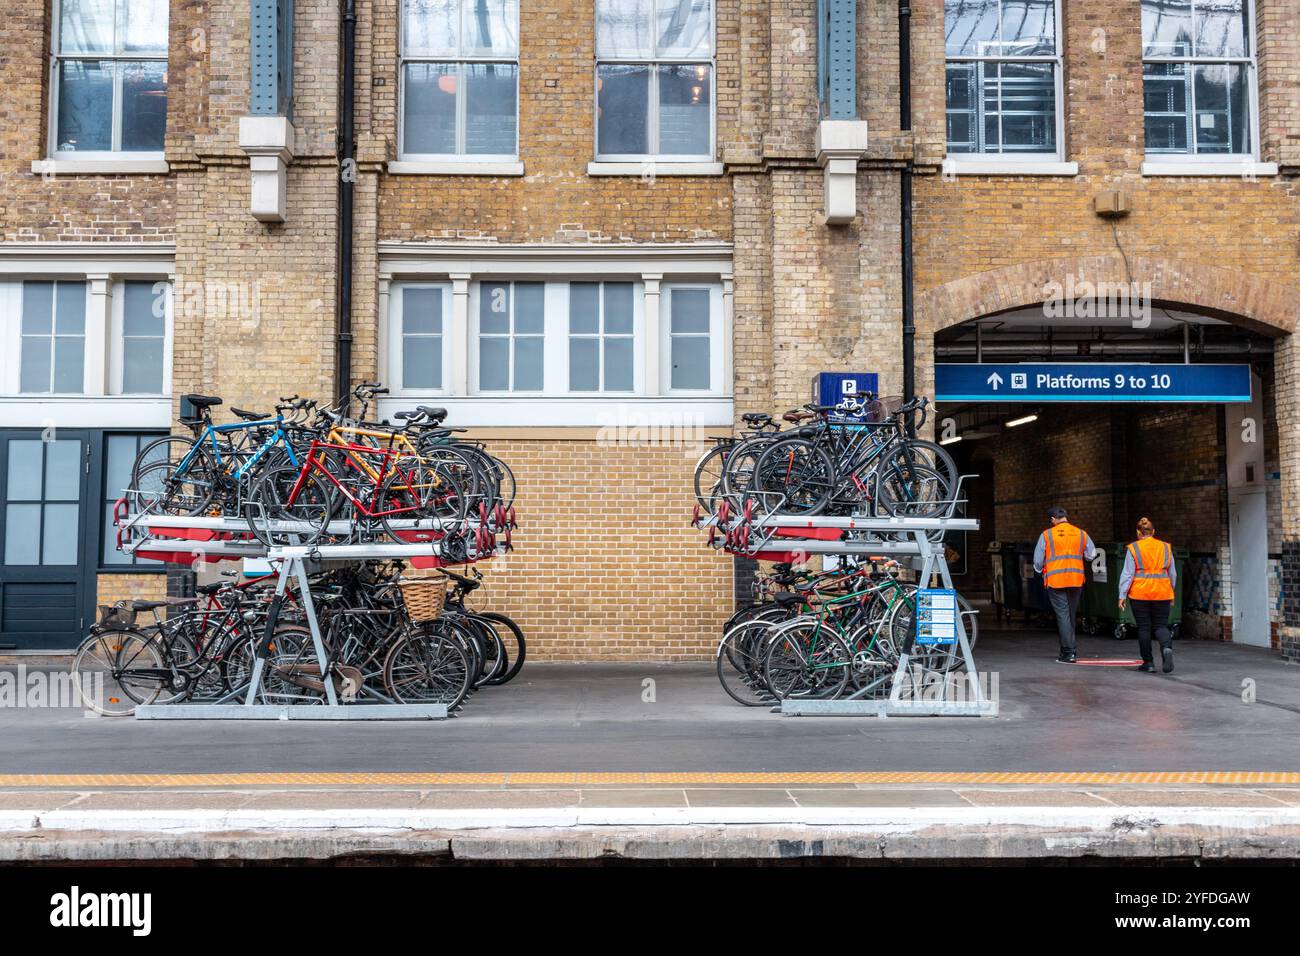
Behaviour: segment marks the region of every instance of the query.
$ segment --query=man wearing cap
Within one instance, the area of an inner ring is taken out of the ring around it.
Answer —
[[[1097,550],[1087,533],[1069,523],[1066,510],[1058,506],[1050,509],[1048,513],[1051,526],[1043,532],[1037,543],[1033,560],[1034,571],[1042,573],[1045,586],[1056,618],[1060,643],[1059,663],[1074,663],[1077,658],[1075,627],[1076,614],[1085,581],[1085,562],[1092,560]]]

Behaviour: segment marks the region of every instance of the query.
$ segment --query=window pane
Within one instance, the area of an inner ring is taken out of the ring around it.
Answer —
[[[1055,35],[1055,11],[1054,0],[1002,0],[1002,35],[1001,54],[1018,56],[1051,55],[1056,52]]]
[[[1248,130],[1248,112],[1247,93],[1243,67],[1239,65],[1211,65],[1195,67],[1194,101],[1196,109],[1195,128],[1197,153],[1248,153],[1251,149]]]
[[[60,335],[84,335],[85,325],[86,284],[82,282],[57,282],[55,289],[55,301],[56,309],[55,332]]]
[[[999,12],[998,0],[945,0],[945,26],[946,52],[948,56],[996,55],[999,26],[998,20]]]
[[[404,334],[422,334],[442,333],[442,293],[441,289],[421,288],[404,288],[402,292],[402,325]]]
[[[708,333],[710,329],[710,292],[705,289],[676,289],[671,292],[671,332],[675,334],[686,333]]]
[[[599,296],[599,283],[574,282],[569,284],[569,331],[573,334],[593,334],[599,331],[598,318]]]
[[[604,338],[604,390],[609,391],[631,391],[633,387],[633,341],[631,337]]]
[[[518,0],[464,0],[464,54],[476,56],[514,56],[518,48],[517,30],[518,12]]]
[[[24,335],[35,334],[49,334],[52,330],[53,282],[28,281],[23,283],[23,308],[21,328]]]
[[[711,155],[710,131],[711,99],[710,67],[703,65],[675,65],[658,67],[660,111],[659,153],[665,155]]]
[[[166,63],[159,61],[122,64],[122,112],[121,149],[125,151],[157,151],[163,149],[166,120],[167,96]]]
[[[60,4],[60,17],[59,46],[63,53],[113,53],[114,41],[114,16],[115,0],[63,0]]]
[[[126,336],[155,336],[160,337],[164,335],[165,297],[165,284],[158,283],[130,281],[125,283],[123,311],[123,331]],[[160,288],[155,292],[155,285]]]
[[[708,389],[710,385],[710,340],[705,336],[672,336],[672,358],[671,387],[675,389]]]
[[[650,67],[645,65],[606,65],[598,66],[598,153],[605,155],[633,154],[643,155],[649,152],[648,119]]]
[[[20,373],[20,391],[27,393],[40,393],[49,392],[51,387],[50,370],[52,338],[46,337],[23,336],[21,344]]]
[[[509,386],[509,339],[504,337],[486,337],[480,339],[480,360],[479,381],[481,390],[507,390]]]
[[[633,330],[633,284],[629,282],[611,282],[604,285],[604,332],[611,334],[631,334]]]
[[[711,11],[712,0],[658,0],[657,25],[657,55],[663,57],[708,57],[712,55],[710,39]]]
[[[138,452],[140,443],[136,435],[108,435],[106,439],[105,498],[110,503],[125,493],[128,487],[135,458]]]
[[[465,148],[466,154],[491,154],[514,155],[516,151],[516,111],[517,67],[513,64],[466,64],[464,70],[466,85],[466,117]]]
[[[405,152],[411,154],[456,154],[455,118],[456,114],[457,64],[409,64],[405,66],[404,104],[402,132]]]
[[[541,334],[544,330],[544,283],[536,282],[519,282],[514,285],[515,299],[514,329],[517,334]]]
[[[44,454],[44,443],[36,439],[15,439],[8,442],[7,497],[8,501],[40,501]]]
[[[53,391],[57,393],[81,393],[84,388],[84,337],[56,337],[54,347],[54,372]]]
[[[1194,54],[1198,57],[1243,57],[1248,55],[1246,20],[1246,0],[1214,0],[1210,2],[1197,3],[1195,8],[1196,30]],[[1293,24],[1293,30],[1300,28]]]
[[[61,151],[108,151],[112,149],[113,68],[111,63],[95,61],[61,62],[58,100],[57,149]]]
[[[80,488],[82,443],[78,440],[57,440],[46,443],[44,494],[45,500],[76,501],[80,495]]]
[[[40,519],[41,506],[37,504],[9,504],[6,509],[5,548],[4,560],[6,565],[34,565],[39,563]]]
[[[1145,147],[1147,153],[1186,153],[1189,148],[1189,89],[1186,65],[1182,63],[1146,63],[1144,69]]]
[[[1054,65],[1047,63],[1011,63],[1000,63],[1001,79],[1002,147],[1004,152],[1053,152],[1056,148],[1056,133]]]
[[[1179,56],[1189,56],[1193,53],[1191,0],[1142,0],[1143,55],[1160,57]]]
[[[119,52],[142,52],[162,54],[167,52],[168,30],[168,0],[126,0],[121,3],[122,25],[118,38]]]
[[[54,504],[45,506],[42,533],[42,565],[73,565],[77,563],[79,519],[80,506],[76,504]]]
[[[569,387],[571,391],[599,391],[599,350],[600,340],[596,338],[576,338],[569,339]]]
[[[543,386],[543,338],[539,336],[515,337],[514,374],[513,389],[517,391],[541,390]]]
[[[424,335],[408,336],[403,338],[403,361],[402,380],[404,388],[427,389],[441,388],[442,352],[442,340],[440,336]]]
[[[459,0],[405,0],[403,23],[403,46],[407,55],[421,55],[452,56],[458,54],[459,24]]]
[[[480,333],[508,333],[510,329],[510,285],[506,283],[483,283],[480,288]]]
[[[602,57],[648,57],[653,55],[652,23],[653,15],[653,0],[596,0],[597,35],[597,56]]]
[[[123,378],[122,389],[124,394],[160,394],[163,390],[163,339],[159,337],[143,337],[139,338],[125,338],[123,344]]]
[[[975,63],[949,63],[946,70],[947,129],[948,153],[966,153],[978,151],[976,109],[976,87],[977,69]]]

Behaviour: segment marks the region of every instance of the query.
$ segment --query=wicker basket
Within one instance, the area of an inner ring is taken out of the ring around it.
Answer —
[[[406,579],[399,582],[403,599],[410,619],[415,622],[432,621],[440,616],[444,608],[447,590],[447,578],[440,576],[436,578],[424,578]]]

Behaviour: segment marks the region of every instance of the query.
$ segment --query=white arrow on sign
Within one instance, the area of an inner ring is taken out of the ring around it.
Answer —
[[[990,375],[986,381],[991,385],[995,392],[1003,381],[1002,377],[996,372],[995,372]]]

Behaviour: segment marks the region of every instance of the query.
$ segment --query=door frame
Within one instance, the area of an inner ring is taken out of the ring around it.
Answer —
[[[23,568],[68,567],[68,579],[78,584],[80,598],[78,612],[80,631],[84,632],[94,620],[97,592],[99,528],[102,519],[97,499],[102,496],[102,431],[94,429],[58,429],[53,440],[77,438],[82,444],[82,472],[80,478],[78,560],[74,566],[13,566]],[[9,442],[14,439],[42,439],[46,430],[38,428],[0,428],[0,504],[7,502],[8,484]],[[15,655],[59,654],[72,651],[81,642],[79,636],[71,648],[12,648],[0,646],[0,653]],[[11,581],[39,581],[42,575],[19,572]],[[0,549],[3,545],[6,524],[5,511],[0,509]],[[8,566],[0,564],[9,578]]]

